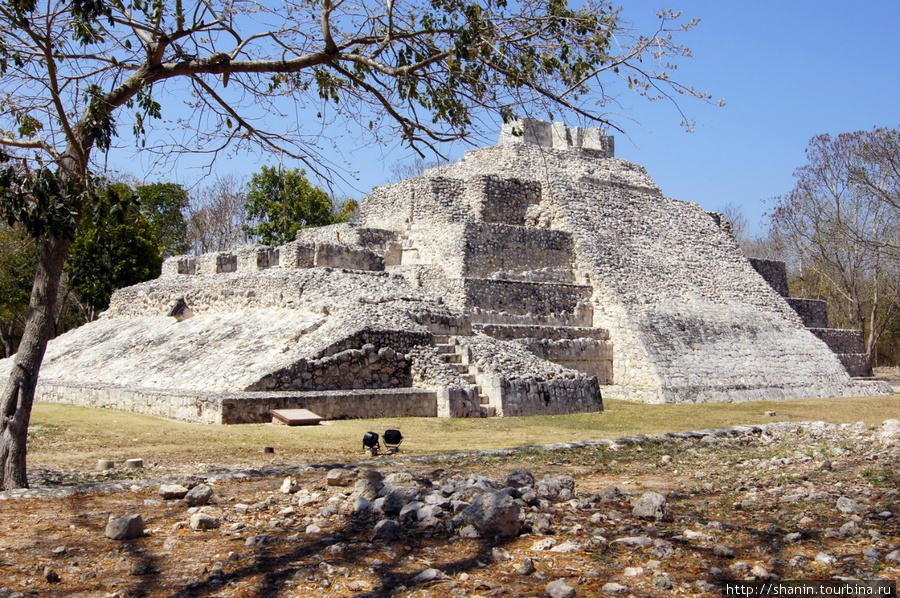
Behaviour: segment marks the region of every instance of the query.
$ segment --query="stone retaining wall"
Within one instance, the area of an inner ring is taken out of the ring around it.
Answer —
[[[825,342],[833,352],[840,354],[862,353],[866,352],[863,333],[859,330],[847,329],[810,328],[810,332]]]
[[[428,281],[425,288],[444,299],[445,303],[453,307],[466,308],[477,308],[481,310],[519,314],[531,314],[535,316],[546,316],[567,313],[574,313],[579,302],[589,300],[591,288],[580,285],[545,283],[533,283],[517,281],[469,278],[456,279],[440,279]]]
[[[524,339],[520,341],[530,351],[538,357],[568,368],[596,377],[600,385],[608,384],[612,381],[613,347],[610,342],[587,338],[577,339],[542,340],[532,339]]]
[[[484,394],[489,397],[489,404],[495,408],[497,415],[509,417],[536,415],[549,415],[603,411],[603,403],[597,379],[593,377],[572,379],[543,381],[524,379],[510,379],[489,375],[478,375],[477,381]]]
[[[37,401],[68,404],[87,407],[112,409],[197,423],[222,424],[265,423],[272,420],[268,410],[286,408],[305,408],[327,419],[391,417],[434,417],[438,415],[436,392],[426,389],[402,389],[308,392],[263,392],[211,393],[116,387],[105,385],[88,385],[41,382],[37,389]]]
[[[609,340],[609,331],[601,328],[525,325],[477,324],[473,326],[473,330],[501,340],[527,339],[543,340],[578,339],[586,338],[600,340]]]
[[[800,298],[786,298],[789,304],[800,317],[807,328],[828,328],[827,306],[825,301],[819,300]]]
[[[463,232],[466,240],[463,257],[463,275],[473,278],[493,278],[539,282],[573,283],[572,264],[572,238],[567,232],[500,224],[479,224],[473,223],[466,226]]]
[[[783,261],[769,260],[757,258],[749,258],[750,264],[766,281],[771,287],[783,297],[788,298],[789,294],[786,265]]]

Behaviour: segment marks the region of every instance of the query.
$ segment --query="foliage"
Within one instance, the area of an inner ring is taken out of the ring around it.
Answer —
[[[39,248],[36,242],[19,228],[0,225],[0,339],[3,345],[4,357],[8,357],[14,352],[17,341],[24,327]]]
[[[872,355],[885,331],[896,329],[900,311],[900,176],[896,155],[898,134],[896,130],[876,129],[842,134],[836,137],[821,135],[812,139],[806,153],[808,163],[795,171],[796,185],[791,193],[777,199],[771,217],[771,234],[788,253],[794,272],[792,292],[797,295],[827,300],[833,326],[858,328],[866,331],[868,352]]]
[[[112,293],[117,289],[158,277],[161,271],[162,259],[152,223],[138,210],[134,191],[122,184],[115,184],[107,187],[97,194],[93,206],[95,212],[106,215],[105,220],[97,220],[81,227],[72,245],[66,267],[69,276],[68,287],[76,293],[89,321],[94,319],[99,312],[108,307]],[[112,212],[110,206],[127,205],[122,213]]]
[[[328,225],[337,221],[331,199],[324,190],[311,184],[305,175],[305,171],[294,168],[289,170],[267,166],[263,166],[261,171],[253,174],[249,183],[245,206],[249,221],[242,229],[263,244],[272,245],[279,245],[292,241],[295,237],[298,230],[308,227]]]
[[[188,193],[181,185],[173,183],[153,183],[148,185],[139,185],[135,189],[140,205],[140,211],[148,221],[152,237],[158,242],[163,258],[186,253],[190,246],[187,236],[187,224],[184,214],[189,202]]]

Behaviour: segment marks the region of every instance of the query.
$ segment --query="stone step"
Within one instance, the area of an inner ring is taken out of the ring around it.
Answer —
[[[475,374],[461,374],[460,377],[462,379],[470,384],[474,385],[476,382],[476,378]]]
[[[441,356],[445,363],[454,364],[462,364],[462,355],[455,353],[445,353]]]
[[[436,345],[450,344],[451,334],[433,334],[433,343]]]
[[[448,344],[436,344],[432,346],[434,346],[439,354],[455,354],[455,346]]]
[[[479,404],[482,405],[487,405],[491,402],[488,396],[483,394],[479,394]]]
[[[480,409],[481,409],[481,413],[482,417],[496,417],[496,408],[492,406],[486,405],[482,405]]]
[[[448,366],[455,371],[460,374],[469,374],[469,369],[468,365],[459,363],[447,363]]]

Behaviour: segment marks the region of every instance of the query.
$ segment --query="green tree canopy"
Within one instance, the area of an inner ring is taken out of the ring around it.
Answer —
[[[155,278],[159,276],[163,259],[156,239],[151,221],[138,209],[134,192],[124,184],[119,183],[107,187],[97,194],[91,207],[98,216],[97,220],[82,225],[72,244],[66,266],[69,276],[68,287],[76,293],[89,321],[93,320],[100,312],[108,307],[113,292],[120,288]]]
[[[189,198],[187,191],[179,184],[171,183],[153,183],[146,185],[139,185],[135,189],[140,205],[140,212],[147,218],[152,236],[159,245],[163,258],[186,253],[190,247],[188,239],[188,226],[183,212],[188,208]]]
[[[39,250],[38,243],[18,227],[11,227],[0,223],[0,339],[3,345],[4,357],[11,355],[24,326]]]
[[[288,170],[267,166],[263,166],[260,172],[253,174],[249,183],[245,206],[249,222],[243,229],[263,244],[278,245],[293,241],[298,230],[308,227],[328,225],[340,221],[340,214],[336,215],[332,200],[324,190],[311,184],[305,175],[305,171],[295,168]]]

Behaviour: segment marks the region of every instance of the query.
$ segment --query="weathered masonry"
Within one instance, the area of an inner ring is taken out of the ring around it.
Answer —
[[[301,230],[295,241],[279,247],[243,246],[221,253],[170,258],[160,279],[118,291],[101,319],[53,340],[47,352],[38,391],[40,399],[114,408],[208,423],[267,422],[272,408],[305,407],[327,418],[391,416],[508,416],[600,411],[603,397],[656,403],[727,401],[889,394],[887,384],[850,378],[865,371],[850,333],[809,328],[791,304],[751,264],[736,245],[726,222],[697,205],[664,197],[643,168],[613,157],[613,140],[599,132],[528,120],[505,127],[497,146],[470,151],[458,163],[428,170],[421,176],[374,189],[363,202],[360,223]]]

